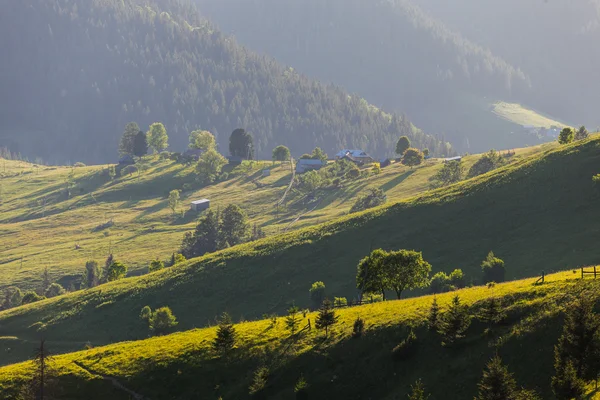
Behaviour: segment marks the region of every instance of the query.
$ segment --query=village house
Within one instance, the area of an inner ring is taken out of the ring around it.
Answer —
[[[342,159],[346,159],[356,164],[361,165],[370,164],[376,161],[363,150],[354,150],[344,149],[337,153],[335,157],[338,160]]]
[[[325,164],[325,163],[320,160],[310,159],[299,159],[296,165],[296,173],[300,173],[298,174],[304,173],[311,170],[318,170],[322,168]]]
[[[195,212],[198,212],[203,211],[210,208],[210,200],[206,199],[202,199],[200,200],[192,201],[191,204],[191,210]]]

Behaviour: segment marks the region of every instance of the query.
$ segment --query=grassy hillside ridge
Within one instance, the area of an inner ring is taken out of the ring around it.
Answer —
[[[61,384],[61,399],[102,399],[110,387],[109,383],[101,381],[100,376],[112,376],[129,389],[153,399],[180,399],[247,398],[253,372],[260,364],[270,367],[269,380],[264,396],[275,399],[290,399],[294,385],[301,374],[308,381],[310,398],[318,399],[337,398],[358,399],[367,397],[385,399],[405,398],[412,383],[421,378],[434,399],[458,399],[473,398],[483,365],[496,353],[502,356],[522,386],[536,390],[546,399],[550,394],[550,377],[552,373],[552,349],[560,333],[561,313],[565,305],[584,290],[597,298],[600,293],[599,282],[592,280],[580,281],[577,274],[569,271],[547,276],[546,283],[540,286],[534,285],[534,278],[497,285],[493,288],[477,287],[439,295],[437,299],[443,311],[457,293],[464,303],[472,307],[470,312],[475,316],[486,298],[495,297],[500,299],[508,317],[506,323],[493,329],[494,334],[484,334],[485,325],[475,320],[467,334],[467,338],[457,347],[442,348],[438,334],[427,332],[423,326],[433,295],[337,310],[340,317],[329,340],[323,340],[323,332],[314,329],[302,334],[294,341],[287,332],[281,317],[275,325],[269,320],[236,324],[239,342],[230,363],[219,359],[209,350],[216,331],[214,327],[102,347],[56,357],[55,362]],[[0,390],[10,395],[32,374],[27,363],[0,368]],[[411,327],[417,332],[418,348],[415,357],[403,362],[392,362],[391,349],[405,337]],[[360,339],[350,339],[353,323],[358,316],[365,320],[366,334]],[[315,320],[315,313],[303,317],[301,326]],[[115,399],[129,398],[115,391]],[[455,377],[460,370],[460,383]]]
[[[527,108],[519,104],[514,104],[502,102],[498,102],[493,105],[493,112],[503,118],[521,126],[529,125],[542,128],[548,128],[555,126],[562,128],[569,126],[550,117],[543,115],[538,112]]]
[[[422,250],[425,259],[433,265],[434,272],[462,268],[469,280],[480,280],[480,262],[491,249],[506,261],[508,278],[516,278],[536,275],[563,267],[591,264],[600,256],[595,244],[600,233],[595,224],[600,212],[596,206],[598,194],[591,181],[600,163],[600,139],[596,136],[590,140],[529,157],[480,177],[372,211],[341,218],[333,222],[231,248],[158,273],[129,279],[0,313],[0,335],[31,339],[42,330],[49,340],[90,341],[97,344],[143,337],[145,329],[135,322],[141,308],[146,305],[153,307],[169,305],[180,318],[180,329],[204,326],[225,310],[237,317],[253,318],[267,313],[282,312],[293,302],[301,306],[308,305],[308,287],[317,279],[326,282],[328,296],[356,297],[355,280],[357,262],[373,248],[397,249],[402,248]]]
[[[188,212],[183,216],[172,216],[167,200],[169,190],[182,190],[182,203],[177,212],[187,210],[192,199],[209,198],[214,209],[223,208],[232,203],[238,204],[249,214],[250,222],[262,228],[269,235],[315,225],[347,214],[359,196],[369,188],[382,188],[390,203],[414,196],[430,189],[429,179],[440,167],[441,160],[430,160],[414,170],[396,163],[384,169],[380,175],[343,183],[342,187],[318,190],[312,203],[295,190],[290,193],[284,206],[277,211],[275,205],[282,197],[291,179],[290,165],[274,165],[270,162],[260,162],[247,169],[239,168],[237,173],[229,166],[225,170],[232,176],[229,180],[205,186],[196,183],[193,167],[148,157],[148,169],[139,178],[136,174],[111,181],[106,172],[107,166],[91,166],[76,168],[38,166],[18,161],[0,160],[0,238],[0,290],[13,284],[25,289],[38,288],[43,270],[47,267],[51,276],[67,288],[79,280],[86,261],[93,259],[103,262],[110,251],[128,265],[132,274],[144,273],[150,261],[156,258],[165,259],[178,248],[185,232],[193,230],[198,215]],[[510,161],[515,162],[531,154],[549,149],[555,145],[518,149]],[[65,182],[72,171],[75,183],[71,197],[67,199]],[[465,157],[465,166],[471,166],[481,155]],[[265,168],[271,170],[271,177],[263,177],[260,171]],[[102,227],[112,219],[113,225]]]

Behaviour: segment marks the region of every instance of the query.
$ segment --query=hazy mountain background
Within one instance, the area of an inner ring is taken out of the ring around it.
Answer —
[[[170,134],[171,149],[182,151],[186,148],[189,132],[198,128],[207,129],[216,134],[222,150],[226,154],[229,133],[241,126],[253,134],[258,156],[269,159],[272,148],[280,144],[288,145],[297,156],[319,145],[331,153],[345,147],[360,147],[380,156],[391,154],[398,136],[409,135],[417,147],[427,147],[437,154],[450,154],[449,146],[436,138],[425,135],[399,114],[386,114],[370,105],[359,96],[350,95],[340,87],[322,84],[278,63],[270,57],[256,54],[238,45],[235,39],[222,34],[201,16],[193,5],[186,5],[175,0],[143,1],[34,0],[3,3],[0,15],[0,50],[4,56],[0,60],[0,145],[31,156],[39,156],[50,162],[107,162],[115,159],[118,140],[127,121],[137,121],[144,130],[153,122],[162,121]]]

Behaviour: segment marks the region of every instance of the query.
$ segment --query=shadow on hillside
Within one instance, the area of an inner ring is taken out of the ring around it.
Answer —
[[[394,188],[416,172],[415,170],[410,170],[406,172],[397,176],[381,186],[380,185],[380,189],[386,192]]]

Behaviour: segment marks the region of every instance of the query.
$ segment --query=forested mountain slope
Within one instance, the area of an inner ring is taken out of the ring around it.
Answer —
[[[362,95],[373,104],[404,111],[420,126],[427,130],[442,133],[463,151],[485,151],[492,147],[503,148],[534,144],[536,139],[517,134],[518,126],[502,122],[490,112],[490,105],[497,100],[519,102],[530,89],[530,79],[526,72],[521,70],[518,63],[512,65],[486,48],[475,43],[426,14],[410,0],[327,0],[294,0],[282,2],[275,0],[197,0],[206,14],[225,31],[233,33],[243,43],[252,48],[274,56],[306,73],[343,86]]]
[[[596,245],[600,232],[596,222],[600,216],[597,204],[599,194],[591,178],[599,172],[600,140],[595,136],[590,140],[535,155],[476,178],[405,201],[356,215],[341,218],[333,222],[233,247],[183,264],[141,277],[126,279],[0,313],[0,336],[15,336],[24,340],[35,338],[42,330],[47,339],[75,343],[90,341],[95,344],[138,338],[145,333],[143,325],[136,322],[141,308],[147,304],[154,308],[168,304],[181,319],[180,329],[203,326],[223,311],[229,311],[236,318],[254,318],[266,313],[283,312],[293,302],[302,307],[309,305],[308,290],[314,281],[325,281],[328,295],[356,298],[356,264],[373,249],[415,249],[423,252],[423,257],[432,264],[434,273],[462,268],[468,281],[482,282],[480,263],[491,250],[505,261],[508,279],[532,276],[558,269],[589,265],[597,261],[600,253]]]
[[[449,2],[444,0],[412,0],[430,14],[460,32],[473,41],[487,47],[514,65],[520,65],[531,80],[532,89],[526,97],[529,104],[571,121],[577,121],[595,127],[599,124],[598,109],[600,82],[597,78],[600,67],[600,0],[582,0],[578,1],[560,0],[545,1],[531,0],[486,1],[472,0],[461,0]]]
[[[226,149],[230,132],[237,128],[244,128],[253,134],[258,157],[267,158],[275,145],[288,145],[297,156],[319,145],[330,153],[349,147],[363,148],[379,158],[392,153],[395,142],[401,134],[410,136],[415,146],[429,149],[438,154],[450,152],[445,144],[414,129],[410,122],[398,115],[388,115],[373,107],[357,96],[352,96],[338,87],[320,84],[265,56],[255,54],[238,45],[235,40],[222,34],[203,18],[192,5],[185,5],[175,0],[153,1],[124,0],[35,0],[26,2],[4,2],[0,7],[0,52],[5,55],[0,58],[0,143],[13,151],[41,157],[48,161],[105,162],[116,158],[118,140],[126,122],[137,121],[144,130],[152,122],[163,121],[170,135],[171,148],[179,151],[185,149],[189,132],[199,127],[216,133],[221,149]]]

